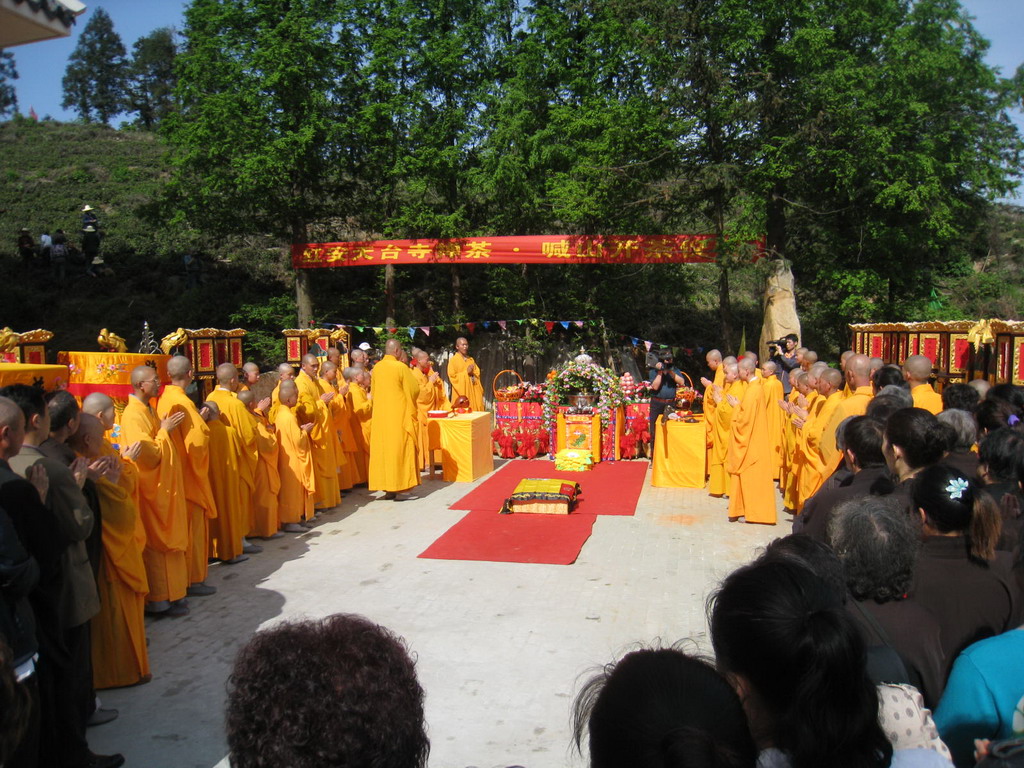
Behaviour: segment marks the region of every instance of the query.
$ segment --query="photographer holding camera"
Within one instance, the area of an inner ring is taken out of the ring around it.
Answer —
[[[649,426],[652,456],[655,437],[655,426],[658,416],[662,415],[668,405],[674,403],[677,387],[688,385],[673,364],[673,355],[671,350],[662,348],[656,355],[648,355],[648,365],[654,364],[649,368],[648,379],[651,385],[650,421]]]
[[[776,363],[778,377],[782,382],[785,396],[790,395],[791,387],[788,372],[800,366],[796,356],[796,350],[798,346],[798,335],[790,333],[778,340],[767,342],[770,360]]]

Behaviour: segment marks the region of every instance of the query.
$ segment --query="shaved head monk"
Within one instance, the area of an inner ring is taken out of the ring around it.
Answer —
[[[312,421],[300,425],[294,411],[298,403],[298,388],[293,380],[283,380],[280,385],[280,403],[276,413],[275,427],[279,445],[279,461],[278,465],[280,485],[279,504],[279,514],[282,530],[291,533],[302,533],[310,529],[306,522],[312,520],[314,512],[315,477],[314,462],[308,436],[313,427]]]
[[[820,448],[825,467],[825,477],[829,477],[842,463],[843,455],[836,445],[836,435],[840,424],[847,418],[864,415],[873,396],[871,360],[864,354],[852,354],[847,357],[845,368],[846,389],[849,393],[836,410],[824,428]]]
[[[116,411],[114,400],[107,395],[99,392],[93,392],[86,396],[82,402],[82,412],[97,417],[103,425],[104,429],[108,431],[114,427]]]
[[[167,362],[167,370],[171,383],[165,387],[157,406],[157,414],[162,420],[179,413],[184,415],[181,426],[171,433],[171,441],[185,478],[185,492],[189,526],[189,549],[187,553],[189,572],[190,594],[198,596],[206,593],[211,588],[204,583],[208,572],[209,540],[209,520],[218,514],[210,482],[209,429],[203,416],[184,391],[193,381],[191,362],[185,356],[174,356]]]
[[[730,520],[744,519],[747,523],[761,523],[774,525],[776,521],[775,500],[772,477],[771,443],[768,432],[765,399],[762,381],[756,376],[757,368],[756,360],[746,356],[737,363],[737,373],[740,380],[746,383],[742,396],[727,395],[728,404],[734,409],[725,468],[731,477],[728,515]]]
[[[365,369],[360,366],[352,365],[343,370],[343,377],[350,386],[348,397],[351,402],[352,411],[351,415],[353,432],[358,450],[352,457],[356,462],[355,474],[358,484],[368,483],[369,451],[372,417],[372,405],[370,401],[368,388],[369,384]]]
[[[240,385],[240,390],[246,390],[250,389],[258,383],[260,376],[260,370],[258,365],[253,362],[246,362],[242,368],[242,379]]]
[[[461,395],[467,397],[469,401],[469,407],[474,411],[483,411],[484,407],[481,374],[475,360],[469,354],[469,341],[464,337],[460,337],[456,340],[455,352],[448,361],[447,372],[452,391],[450,399],[454,404]]]
[[[300,424],[313,423],[308,435],[314,461],[315,479],[315,511],[332,509],[341,503],[338,473],[338,458],[336,454],[336,439],[329,410],[329,403],[337,395],[332,391],[326,393],[319,383],[319,360],[315,355],[307,353],[301,358],[300,371],[295,380],[298,392],[298,402],[294,412]]]
[[[400,492],[408,490],[419,484],[419,473],[417,465],[417,433],[418,429],[416,401],[420,389],[408,366],[400,362],[401,344],[397,339],[389,339],[385,347],[385,355],[374,367],[372,374],[372,421],[368,479],[368,489],[385,491],[385,499],[395,500]]]
[[[904,377],[908,383],[914,403],[914,407],[922,408],[936,415],[943,410],[941,395],[936,393],[929,382],[932,372],[933,362],[925,355],[910,355],[903,364]]]

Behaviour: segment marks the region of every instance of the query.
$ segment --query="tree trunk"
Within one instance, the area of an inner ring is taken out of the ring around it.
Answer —
[[[312,324],[314,318],[310,275],[307,269],[297,269],[295,277],[296,305],[298,328],[305,328]],[[308,243],[308,234],[306,222],[298,219],[292,221],[292,243]]]
[[[385,267],[385,288],[386,310],[386,325],[390,328],[396,326],[395,309],[395,276],[394,265],[388,263]]]
[[[453,308],[453,317],[461,319],[462,315],[461,288],[461,283],[459,265],[454,263],[450,265],[451,275],[451,284]]]
[[[719,293],[722,349],[733,349],[733,324],[734,320],[731,305],[729,278],[729,268],[723,264],[719,262]]]

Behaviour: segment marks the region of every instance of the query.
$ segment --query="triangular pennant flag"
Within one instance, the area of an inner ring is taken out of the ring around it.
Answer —
[[[428,338],[430,336],[431,328],[428,326],[424,326],[419,328]]]
[[[467,328],[471,334],[474,333],[476,324],[477,323],[466,323]]]
[[[413,340],[415,333],[415,328],[413,327],[408,327],[408,332],[411,340],[412,338]]]
[[[375,333],[379,333],[383,330],[382,327],[372,327],[372,329]]]
[[[563,327],[563,328],[567,330],[568,329],[570,324],[569,321],[560,321],[560,323]]]
[[[581,320],[577,320],[573,322],[578,328],[582,328],[584,324],[585,323]]]
[[[644,343],[648,352],[652,349],[653,342],[644,340]]]
[[[523,319],[518,319],[514,321],[518,324],[521,325],[525,322],[527,322]]]
[[[555,324],[555,322],[553,321],[544,321],[544,324],[549,335],[552,331]]]
[[[507,322],[508,321],[502,320],[497,321],[497,322],[499,326],[502,330],[506,330]]]
[[[483,326],[485,329],[489,329],[491,325],[491,321],[483,321]]]
[[[398,328],[392,327],[388,327],[388,333],[392,335],[396,333],[397,329]]]
[[[630,337],[633,346],[637,346],[639,343],[639,339],[635,337]]]
[[[365,326],[355,326],[356,330],[361,333],[364,331]]]

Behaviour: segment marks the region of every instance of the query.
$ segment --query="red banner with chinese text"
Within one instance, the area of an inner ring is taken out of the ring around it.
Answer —
[[[561,264],[711,263],[716,259],[716,236],[707,234],[686,235],[526,236],[479,237],[443,240],[424,239],[292,244],[293,268],[315,268],[434,263]],[[754,241],[755,259],[762,255],[763,243]]]

